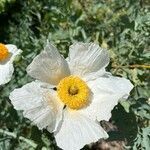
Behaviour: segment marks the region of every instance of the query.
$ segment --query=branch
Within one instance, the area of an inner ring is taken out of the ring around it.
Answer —
[[[134,65],[123,66],[117,65],[112,65],[113,68],[141,68],[150,69],[150,65],[140,65],[136,64]]]
[[[24,138],[26,137],[20,136],[18,137],[19,139],[20,140],[25,142],[34,148],[38,147],[36,146],[38,145],[31,140]],[[17,138],[17,136],[15,133],[10,132],[0,129],[0,133],[5,134],[14,138]]]

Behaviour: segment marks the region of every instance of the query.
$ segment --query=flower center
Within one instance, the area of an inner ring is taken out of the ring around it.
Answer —
[[[76,76],[68,76],[70,77],[66,77],[61,80],[57,87],[57,92],[58,96],[65,105],[72,109],[80,109],[84,107],[88,104],[89,100],[90,91],[87,85],[83,80]]]
[[[74,86],[71,86],[68,90],[69,94],[74,95],[78,94],[78,87],[77,87],[73,85]]]
[[[5,45],[0,43],[0,61],[2,61],[6,59],[7,57],[8,59],[9,53],[9,52]]]

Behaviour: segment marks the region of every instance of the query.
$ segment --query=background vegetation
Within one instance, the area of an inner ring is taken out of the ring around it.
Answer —
[[[25,69],[35,56],[42,50],[47,38],[57,46],[62,54],[66,57],[68,53],[68,48],[71,43],[75,41],[80,41],[87,42],[91,41],[99,43],[99,45],[108,49],[110,54],[111,60],[110,64],[107,68],[112,74],[130,79],[135,86],[131,93],[131,95],[127,101],[117,105],[112,112],[112,117],[110,122],[100,122],[107,131],[110,136],[109,140],[97,142],[93,145],[87,146],[83,149],[102,149],[106,148],[115,149],[123,149],[146,150],[150,149],[150,129],[149,125],[150,113],[150,84],[149,86],[150,76],[149,67],[150,49],[150,21],[149,0],[65,0],[67,1],[59,0],[0,0],[0,42],[7,43],[11,43],[16,45],[23,50],[23,57],[18,57],[15,63],[15,72],[12,81],[3,87],[0,87],[0,150],[11,150],[16,149],[20,150],[39,149],[43,150],[50,149],[54,150],[58,149],[56,145],[52,134],[48,133],[46,130],[41,131],[28,120],[22,116],[22,112],[17,112],[12,106],[8,98],[9,94],[14,88],[19,87],[32,80],[26,73]]]

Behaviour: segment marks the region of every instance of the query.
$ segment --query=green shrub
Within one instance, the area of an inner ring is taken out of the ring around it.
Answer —
[[[17,0],[0,0],[0,14],[5,11],[5,10],[9,4],[13,3]]]
[[[14,133],[18,136],[9,138],[9,135],[0,134],[1,141],[0,144],[0,148],[5,149],[27,149],[36,147],[35,143],[37,144],[37,148],[41,149],[42,147],[56,149],[56,146],[52,135],[45,130],[41,132],[35,126],[31,125],[29,120],[24,118],[21,113],[17,113],[13,108],[8,99],[8,95],[14,88],[19,87],[32,80],[26,73],[25,69],[35,56],[42,50],[47,38],[56,44],[60,51],[66,58],[68,52],[68,48],[71,43],[77,40],[86,42],[93,41],[99,43],[101,46],[109,49],[111,60],[110,64],[107,68],[112,74],[128,78],[135,86],[128,101],[118,104],[112,112],[111,123],[119,128],[121,140],[126,141],[126,148],[137,149],[150,149],[149,140],[150,128],[148,128],[149,124],[150,114],[149,97],[150,97],[148,81],[150,67],[148,63],[150,55],[149,51],[150,22],[149,1],[133,0],[101,0],[100,2],[97,0],[79,0],[75,1],[69,0],[65,1],[61,0],[18,0],[12,8],[7,10],[5,15],[1,15],[0,18],[5,18],[0,26],[0,30],[1,34],[0,39],[2,42],[15,44],[23,50],[23,58],[20,58],[15,64],[15,73],[11,82],[5,86],[0,88],[0,126],[5,130]],[[9,1],[0,1],[0,13],[4,10],[5,4]],[[27,141],[28,146],[24,140],[19,141],[19,136],[23,136],[34,141],[35,142]],[[119,140],[119,137],[115,138],[113,133],[110,131],[110,140],[113,139]]]

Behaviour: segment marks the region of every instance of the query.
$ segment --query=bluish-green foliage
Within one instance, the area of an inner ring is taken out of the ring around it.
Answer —
[[[11,82],[0,88],[0,149],[36,149],[34,148],[41,149],[42,147],[46,149],[58,149],[55,144],[53,135],[44,130],[45,131],[39,131],[36,126],[32,125],[30,121],[22,116],[22,113],[14,110],[8,98],[9,94],[14,88],[19,87],[32,80],[26,73],[25,69],[35,56],[42,50],[47,38],[55,44],[63,55],[66,57],[68,53],[68,48],[70,44],[76,40],[86,42],[92,41],[98,43],[109,50],[111,61],[107,68],[112,74],[130,79],[135,86],[128,100],[117,105],[112,112],[111,123],[117,126],[119,134],[117,136],[113,131],[109,132],[110,137],[109,140],[121,140],[126,141],[126,148],[133,149],[150,149],[150,130],[149,126],[150,112],[150,98],[149,72],[150,54],[149,50],[150,40],[150,13],[149,9],[150,5],[148,0],[95,0],[65,0],[17,0],[14,4],[9,6],[5,12],[0,15],[0,42],[16,44],[23,52],[23,56],[17,59],[15,63],[15,72]],[[33,141],[24,141],[28,139]],[[22,139],[23,136],[27,139]],[[1,7],[0,12],[3,11]],[[2,131],[6,131],[3,134]]]
[[[7,10],[8,5],[13,3],[17,0],[0,0],[0,13],[2,13],[6,10]]]

